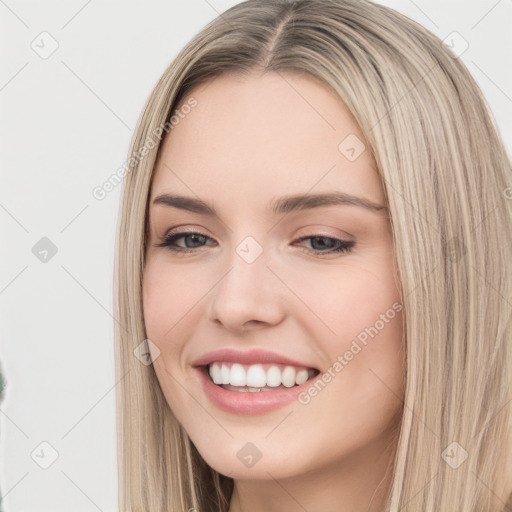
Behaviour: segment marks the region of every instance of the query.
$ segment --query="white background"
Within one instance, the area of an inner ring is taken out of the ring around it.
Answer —
[[[218,0],[150,1],[117,0],[29,1],[0,0],[2,64],[0,68],[1,150],[0,224],[2,237],[0,275],[0,361],[7,381],[6,398],[0,406],[0,491],[4,497],[4,512],[115,511],[117,503],[112,298],[114,241],[120,190],[119,186],[101,202],[92,196],[92,188],[101,184],[124,163],[135,124],[146,99],[161,74],[183,45],[214,17],[239,1]],[[511,155],[512,129],[512,1],[390,0],[383,2],[421,23],[442,39],[455,30],[469,42],[469,48],[461,57],[483,90]],[[42,59],[30,46],[42,31],[48,31],[60,46],[48,59]],[[47,469],[42,469],[30,455],[45,440],[57,450],[60,457]],[[31,249],[42,237],[48,237],[59,250],[47,263],[40,262]]]

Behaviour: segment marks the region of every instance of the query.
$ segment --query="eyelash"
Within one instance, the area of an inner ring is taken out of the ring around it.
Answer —
[[[166,236],[161,243],[155,244],[158,247],[166,247],[171,251],[177,253],[190,253],[195,252],[202,247],[194,248],[184,248],[173,245],[178,239],[193,235],[197,235],[211,240],[209,237],[199,232],[189,231],[185,232],[172,233]],[[350,253],[356,242],[351,241],[347,241],[331,237],[320,235],[310,235],[312,236],[302,237],[295,241],[301,242],[305,240],[317,238],[318,239],[325,239],[332,240],[339,243],[337,248],[326,251],[320,251],[312,249],[307,249],[307,252],[313,253],[317,255],[339,253],[339,254]]]

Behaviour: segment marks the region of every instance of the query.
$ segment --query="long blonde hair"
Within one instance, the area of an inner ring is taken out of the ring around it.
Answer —
[[[507,459],[512,459],[511,440],[512,328],[511,324],[512,280],[512,188],[510,163],[485,99],[465,66],[439,39],[417,23],[391,9],[363,0],[251,0],[235,5],[206,26],[174,59],[154,88],[141,115],[130,148],[130,165],[124,178],[117,237],[115,269],[115,343],[120,511],[136,512],[227,511],[234,481],[207,466],[166,403],[152,365],[143,364],[134,354],[146,340],[141,291],[147,235],[147,209],[154,166],[165,131],[172,137],[171,115],[191,96],[194,87],[224,73],[277,72],[285,79],[287,72],[311,75],[337,94],[351,111],[362,130],[379,169],[390,212],[395,254],[405,321],[405,397],[387,511],[502,512],[512,489]]]

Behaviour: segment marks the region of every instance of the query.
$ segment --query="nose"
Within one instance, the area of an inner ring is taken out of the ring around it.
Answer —
[[[246,332],[248,329],[252,329],[278,325],[285,318],[286,300],[284,296],[286,291],[273,271],[267,267],[268,262],[264,252],[254,261],[249,263],[236,252],[229,260],[229,268],[209,295],[208,316],[210,320],[234,333]]]

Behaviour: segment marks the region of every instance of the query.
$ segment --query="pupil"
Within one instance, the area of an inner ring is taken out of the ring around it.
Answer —
[[[185,237],[185,240],[189,240],[192,239],[196,241],[197,243],[199,240],[199,244],[203,238],[204,240],[204,236],[196,234],[192,234]],[[186,245],[187,247],[191,247],[187,242]],[[193,248],[195,245],[192,245]],[[194,244],[194,242],[191,243]]]
[[[326,248],[325,240],[326,242],[327,240],[330,242],[326,245],[332,245],[333,240],[329,240],[331,239],[324,237],[314,237],[310,240],[312,240],[312,244],[314,247],[315,243],[314,242],[319,240],[323,242],[318,245],[320,245],[319,249]],[[327,247],[330,248],[332,247]]]

